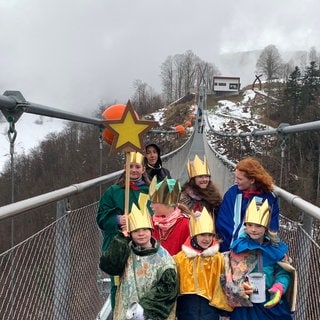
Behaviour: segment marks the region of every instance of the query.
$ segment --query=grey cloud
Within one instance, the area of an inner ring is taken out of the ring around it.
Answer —
[[[271,43],[284,50],[299,49],[309,50],[311,46],[320,47],[317,20],[320,5],[317,0],[298,1],[294,0],[289,2],[272,0],[260,3],[254,0],[230,1],[223,4],[210,0],[163,0],[159,1],[143,0],[94,0],[57,0],[53,1],[31,0],[0,0],[0,49],[1,55],[0,66],[1,70],[0,87],[2,91],[10,89],[20,90],[27,100],[54,107],[88,113],[95,109],[100,101],[110,102],[115,101],[126,102],[132,94],[132,84],[135,79],[141,79],[160,91],[160,66],[167,56],[191,50],[203,60],[214,63],[224,72],[243,73],[242,69],[230,64],[226,66],[218,65],[220,53],[262,49]]]

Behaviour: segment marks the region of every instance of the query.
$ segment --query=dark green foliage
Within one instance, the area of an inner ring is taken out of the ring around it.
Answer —
[[[316,205],[320,205],[319,173],[320,159],[319,155],[320,135],[318,131],[312,130],[291,134],[287,141],[285,151],[285,166],[283,176],[283,187],[290,192],[298,195]],[[284,85],[283,96],[279,103],[277,108],[279,117],[279,123],[288,123],[292,125],[316,121],[320,120],[320,74],[319,67],[312,61],[302,76],[300,69],[296,67],[289,77],[288,82]]]

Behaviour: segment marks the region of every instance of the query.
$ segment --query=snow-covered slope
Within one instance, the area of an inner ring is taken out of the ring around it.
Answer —
[[[44,140],[48,134],[62,131],[65,128],[67,121],[53,118],[49,117],[39,116],[32,114],[23,114],[17,122],[16,121],[15,128],[17,133],[16,138],[14,142],[14,150],[15,154],[26,154],[33,148],[38,146],[40,142]],[[6,162],[10,161],[10,143],[8,135],[9,124],[6,120],[2,118],[2,122],[0,122],[0,172],[2,172]],[[13,138],[13,135],[10,137]]]

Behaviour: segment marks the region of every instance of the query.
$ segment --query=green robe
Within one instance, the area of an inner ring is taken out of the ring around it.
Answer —
[[[105,251],[108,246],[110,242],[119,230],[117,215],[124,215],[125,189],[118,184],[114,184],[107,189],[102,196],[100,200],[96,220],[99,227],[103,232],[104,238],[102,246],[102,251]],[[149,185],[143,185],[139,187],[139,190],[129,190],[129,213],[134,202],[138,206],[139,193],[143,193],[148,194],[149,190]]]
[[[175,319],[175,308],[178,291],[178,283],[176,267],[173,259],[170,255],[156,240],[152,239],[153,249],[142,249],[133,245],[129,238],[125,237],[119,232],[110,243],[109,247],[104,254],[102,263],[107,271],[111,274],[120,276],[120,285],[117,290],[115,307],[113,317],[114,320],[122,320],[126,319],[125,315],[129,307],[133,302],[137,302],[143,307],[145,318],[155,320]]]
[[[99,227],[102,231],[104,237],[102,247],[102,253],[106,250],[110,242],[118,232],[120,230],[117,219],[117,215],[124,215],[125,197],[125,189],[118,184],[112,185],[105,191],[100,200],[96,220]],[[149,190],[149,186],[145,184],[140,186],[138,190],[129,189],[129,206],[128,210],[130,211],[133,203],[134,203],[138,206],[139,193],[143,193],[148,194]],[[117,280],[111,276],[111,285],[110,292],[112,309],[115,305],[115,296],[117,288]],[[101,269],[105,271],[102,267]]]

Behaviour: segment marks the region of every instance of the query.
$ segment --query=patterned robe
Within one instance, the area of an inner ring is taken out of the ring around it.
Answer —
[[[285,256],[288,250],[287,245],[281,242],[273,246],[266,235],[265,241],[262,245],[252,239],[244,233],[232,244],[230,252],[225,252],[226,277],[223,281],[225,285],[229,304],[235,307],[230,318],[232,320],[254,320],[258,319],[263,320],[293,320],[285,294],[281,297],[281,301],[273,307],[268,309],[264,307],[264,303],[252,303],[245,296],[243,288],[243,282],[247,280],[247,276],[252,272],[262,271],[265,275],[266,279],[266,301],[271,299],[268,289],[275,283],[281,283],[286,293],[292,279],[289,272],[279,263]]]
[[[170,255],[156,240],[152,239],[153,248],[149,249],[142,249],[136,246],[126,237],[119,233],[111,242],[107,250],[104,255],[104,265],[107,272],[114,275],[120,275],[120,284],[117,291],[113,320],[125,320],[127,311],[132,303],[137,302],[143,307],[145,318],[155,320],[174,320],[176,299],[178,292],[178,283],[176,267],[173,259]]]

